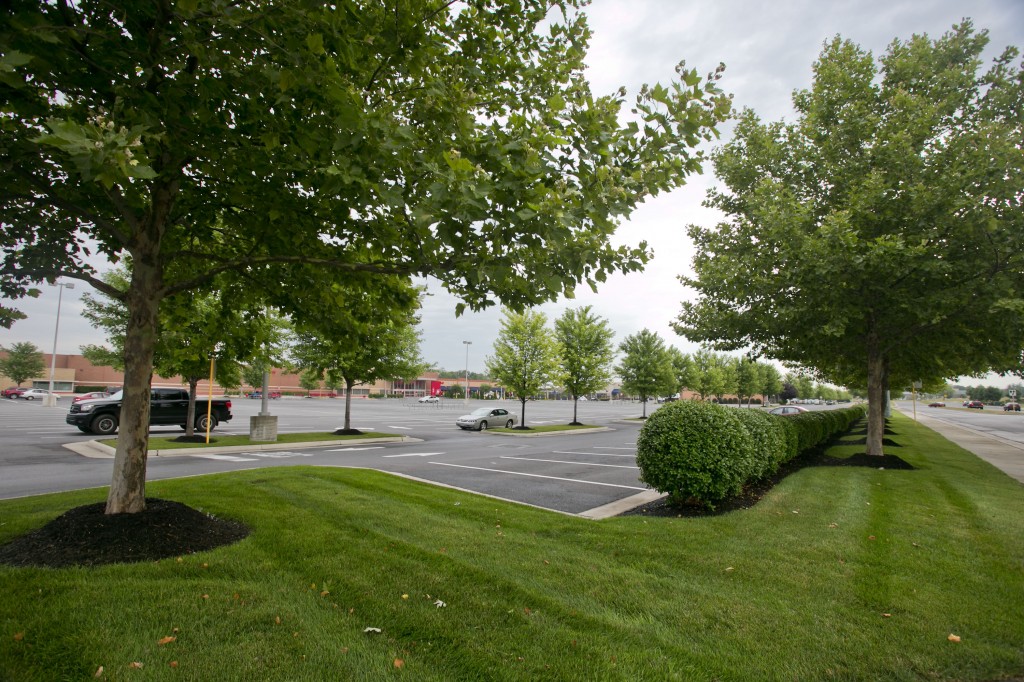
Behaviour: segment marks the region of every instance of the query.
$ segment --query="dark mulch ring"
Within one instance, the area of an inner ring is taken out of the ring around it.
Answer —
[[[188,443],[207,443],[206,435],[201,435],[185,436],[183,435],[170,439],[175,442]],[[209,441],[210,444],[217,442],[216,439],[211,437]]]
[[[336,429],[333,433],[334,435],[353,436],[362,435],[365,433],[358,429],[346,429],[342,428],[340,429]]]
[[[915,468],[896,455],[871,456],[866,454],[856,454],[846,458],[835,458],[824,455],[822,449],[817,449],[782,465],[774,475],[766,479],[745,485],[740,494],[721,502],[712,510],[695,503],[675,504],[666,497],[624,512],[621,516],[637,515],[661,517],[699,517],[714,516],[741,509],[747,509],[753,506],[778,483],[789,475],[806,467],[817,466],[841,466],[864,467],[880,469],[911,470]]]
[[[116,563],[133,563],[150,561],[208,550],[233,543],[246,537],[250,530],[241,523],[216,518],[178,502],[156,498],[147,498],[145,511],[139,513],[104,515],[105,502],[73,508],[37,530],[15,539],[0,548],[0,563],[20,567],[29,566],[58,568],[72,566],[94,566]]]

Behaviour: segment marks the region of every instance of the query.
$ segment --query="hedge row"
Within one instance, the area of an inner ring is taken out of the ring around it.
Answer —
[[[711,403],[686,400],[671,403],[659,409],[648,418],[637,441],[637,463],[641,471],[641,480],[681,502],[693,500],[712,508],[718,502],[741,492],[743,484],[773,475],[783,463],[845,431],[866,413],[863,406],[834,410],[808,412],[793,416],[776,416],[757,409],[729,408]]]

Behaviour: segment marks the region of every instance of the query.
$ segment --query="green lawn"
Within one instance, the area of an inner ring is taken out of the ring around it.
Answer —
[[[379,680],[394,676],[417,680],[993,680],[1024,673],[1024,487],[925,428],[897,414],[891,451],[919,468],[903,472],[841,467],[805,469],[787,478],[753,509],[702,519],[627,517],[594,522],[429,486],[370,471],[302,467],[276,468],[151,483],[147,492],[247,523],[254,533],[236,545],[176,560],[88,569],[0,569],[0,680],[89,679],[103,665],[103,680]],[[103,499],[104,491],[94,490],[0,502],[0,542],[40,525],[68,508]]]

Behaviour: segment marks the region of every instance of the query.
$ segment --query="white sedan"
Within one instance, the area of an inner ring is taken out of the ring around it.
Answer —
[[[440,399],[438,396],[424,396],[420,398],[419,397],[418,402],[421,403],[438,403]]]
[[[497,408],[481,407],[468,414],[458,418],[456,424],[460,429],[481,431],[493,427],[500,427],[511,428],[517,424],[517,417],[503,408]]]
[[[22,399],[29,400],[44,399],[51,393],[44,389],[32,388],[24,391],[20,396]],[[54,399],[59,399],[59,395],[54,394]]]

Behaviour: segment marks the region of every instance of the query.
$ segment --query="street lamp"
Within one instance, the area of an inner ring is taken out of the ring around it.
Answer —
[[[53,349],[51,356],[51,364],[49,382],[49,393],[45,399],[43,405],[50,407],[57,407],[57,399],[54,393],[55,373],[55,368],[60,311],[62,299],[63,288],[74,289],[74,283],[55,282],[49,285],[59,287],[58,304],[56,319]]]
[[[469,346],[473,343],[470,341],[463,341],[463,343],[466,347],[466,370],[465,377],[466,381],[465,392],[465,404],[468,405],[469,391],[468,361],[469,353]]]

